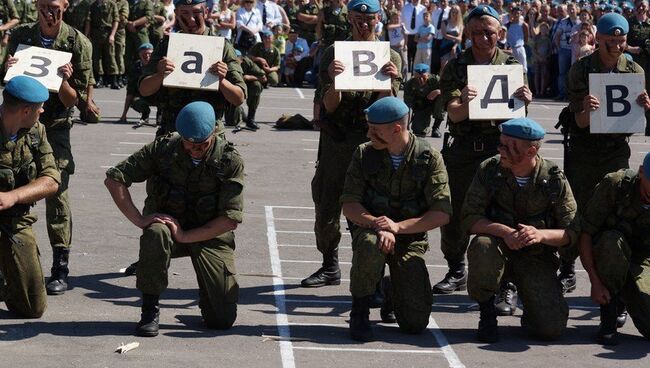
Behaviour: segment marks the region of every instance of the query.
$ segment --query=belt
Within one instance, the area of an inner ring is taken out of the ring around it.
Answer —
[[[451,145],[457,145],[465,147],[470,146],[474,152],[482,152],[486,150],[494,147],[495,148],[499,140],[499,136],[463,136],[459,137],[455,137]]]

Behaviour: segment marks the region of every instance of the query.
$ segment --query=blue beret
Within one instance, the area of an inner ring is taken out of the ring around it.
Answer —
[[[601,34],[618,36],[621,35],[626,35],[629,31],[629,26],[628,22],[622,15],[615,13],[609,13],[604,15],[598,20],[597,25],[597,32]]]
[[[481,17],[485,15],[490,16],[499,21],[500,23],[500,19],[499,14],[495,9],[490,6],[484,5],[478,5],[478,6],[471,10],[467,16],[466,18],[466,22],[468,22],[473,18],[477,17]]]
[[[47,101],[49,97],[49,91],[44,85],[35,79],[24,75],[18,75],[9,80],[5,87],[6,92],[17,99],[29,103],[41,103]]]
[[[381,8],[378,0],[350,0],[347,5],[348,10],[356,11],[357,12],[369,14],[378,13]]]
[[[516,138],[532,141],[541,140],[545,134],[543,127],[533,120],[528,118],[515,118],[507,121],[498,126],[502,134]]]
[[[298,46],[295,46],[294,50],[301,52],[305,51],[304,50],[304,48],[300,45],[296,45]]]
[[[430,71],[430,67],[428,64],[420,63],[418,64],[416,64],[414,68],[414,71],[418,73],[426,73]]]
[[[206,2],[208,0],[174,0],[173,2],[175,6],[184,5],[194,5]]]
[[[236,49],[235,48],[235,53],[237,57],[238,57],[242,56],[242,54],[240,50]]]
[[[370,124],[386,124],[395,122],[407,115],[409,110],[406,104],[401,99],[390,96],[379,99],[366,109],[364,111],[367,115],[367,119]]]
[[[216,119],[214,109],[209,103],[202,101],[196,101],[186,105],[186,106],[181,109],[176,118],[176,129],[183,138],[191,142],[198,143],[202,142],[209,138],[214,131]]]
[[[262,37],[272,37],[273,35],[274,34],[270,31],[267,30],[262,32]]]
[[[646,155],[643,162],[643,169],[645,178],[650,180],[650,152],[646,154]]]
[[[138,51],[140,51],[150,49],[154,49],[154,46],[150,43],[147,42],[142,44],[138,47]]]

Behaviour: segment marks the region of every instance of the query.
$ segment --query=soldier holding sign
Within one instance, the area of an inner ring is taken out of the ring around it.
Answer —
[[[450,138],[446,136],[442,153],[448,172],[452,199],[453,215],[450,224],[442,227],[442,250],[449,267],[449,272],[433,289],[433,293],[446,294],[465,289],[467,280],[465,269],[465,253],[467,249],[469,236],[461,231],[460,222],[460,214],[465,195],[481,162],[496,154],[499,141],[499,126],[504,120],[469,120],[469,102],[475,98],[488,99],[485,90],[479,91],[475,86],[467,85],[467,66],[484,64],[497,65],[507,65],[518,64],[516,60],[497,48],[498,33],[501,26],[499,14],[490,6],[480,5],[467,14],[465,31],[472,43],[472,47],[464,51],[462,55],[447,64],[441,77],[442,104],[448,113]],[[501,308],[504,314],[513,314],[517,301],[504,297],[514,295],[503,290]],[[514,96],[528,104],[532,101],[532,94],[528,87],[524,76],[524,84],[514,92]]]
[[[61,172],[61,184],[56,195],[46,199],[46,216],[48,233],[53,250],[52,275],[47,284],[48,294],[55,295],[64,293],[67,289],[68,264],[72,235],[71,211],[68,194],[69,177],[74,173],[75,166],[70,143],[70,130],[72,126],[72,109],[81,100],[88,101],[88,87],[92,77],[92,46],[89,40],[80,32],[64,22],[63,15],[68,5],[67,0],[38,0],[39,19],[37,23],[20,26],[11,35],[5,68],[9,68],[18,61],[13,55],[19,44],[30,45],[72,53],[72,61],[58,68],[58,73],[63,77],[63,81],[57,93],[51,92],[49,99],[45,102],[40,120],[46,128],[48,139],[52,147],[57,165]]]
[[[396,97],[401,81],[401,63],[399,54],[390,49],[390,61],[381,67],[381,74],[391,78],[391,89],[379,92],[367,91],[338,91],[334,81],[346,68],[342,62],[334,59],[334,44],[324,50],[320,65],[319,76],[320,82],[313,102],[321,104],[321,128],[317,167],[312,183],[312,195],[315,205],[315,224],[314,228],[318,250],[323,254],[323,263],[321,268],[301,282],[302,287],[317,287],[340,283],[340,270],[338,260],[338,247],[341,236],[340,227],[341,206],[339,202],[345,179],[346,170],[355,149],[367,140],[366,133],[367,127],[364,109],[381,97],[392,95]],[[375,26],[379,20],[380,6],[378,0],[353,0],[348,3],[348,19],[352,29],[351,41],[376,41]]]
[[[590,134],[590,113],[600,108],[605,108],[605,101],[601,101],[595,96],[589,94],[589,73],[644,73],[643,69],[624,55],[629,27],[627,20],[621,15],[609,12],[598,21],[596,38],[600,46],[593,54],[581,59],[572,66],[569,72],[567,82],[567,91],[570,103],[560,116],[560,122],[568,135],[565,150],[565,171],[571,185],[576,191],[577,207],[582,211],[591,197],[595,186],[606,174],[629,167],[630,150],[627,134]],[[562,264],[560,270],[560,278],[566,292],[574,290],[576,286],[575,268],[576,250],[562,253]],[[637,97],[632,96],[647,112],[650,107],[650,99],[645,91]]]
[[[176,66],[166,56],[168,52],[169,36],[166,37],[156,46],[150,62],[144,69],[139,82],[139,89],[142,96],[150,96],[158,92],[157,99],[162,114],[158,136],[175,130],[175,120],[178,113],[184,106],[193,101],[206,101],[212,105],[217,115],[217,131],[224,132],[222,119],[228,103],[237,107],[242,104],[246,96],[246,85],[243,78],[242,71],[233,47],[228,41],[224,43],[222,60],[215,63],[210,67],[209,72],[219,77],[219,91],[194,90],[166,87],[162,85],[164,77],[173,71]],[[208,10],[205,0],[175,0],[175,13],[179,32],[193,34],[210,36],[211,32],[204,22],[208,15]]]

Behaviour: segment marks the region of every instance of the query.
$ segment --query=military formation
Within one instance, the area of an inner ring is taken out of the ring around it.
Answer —
[[[618,343],[617,331],[629,316],[643,337],[650,337],[650,152],[639,168],[629,168],[630,150],[627,134],[590,134],[590,113],[603,107],[597,97],[589,94],[589,73],[643,73],[643,67],[624,55],[630,23],[618,13],[604,14],[597,23],[596,40],[601,47],[572,66],[567,77],[568,106],[558,117],[565,136],[565,170],[540,154],[546,131],[530,118],[479,120],[470,118],[469,104],[481,92],[467,81],[469,65],[518,65],[517,59],[496,46],[502,18],[492,6],[477,5],[464,16],[465,31],[471,46],[446,64],[440,75],[432,74],[430,64],[415,64],[411,80],[402,74],[404,60],[395,49],[380,70],[391,82],[386,91],[338,91],[335,81],[347,66],[335,57],[333,40],[379,42],[377,27],[384,11],[378,0],[332,0],[324,13],[316,0],[282,12],[295,18],[299,37],[322,36],[313,122],[320,131],[318,157],[311,188],[315,209],[316,247],[322,255],[322,267],[301,281],[302,288],[340,284],[341,213],[352,235],[350,338],[361,341],[374,340],[369,308],[379,307],[383,323],[396,323],[404,333],[419,334],[428,326],[434,295],[466,290],[480,308],[476,339],[488,344],[499,341],[498,316],[513,315],[519,299],[523,307],[522,326],[534,339],[556,340],[566,332],[569,309],[563,295],[575,289],[575,261],[579,255],[591,282],[591,299],[600,306],[599,342],[608,346]],[[19,43],[71,53],[71,61],[57,69],[63,83],[54,93],[29,76],[15,76],[5,85],[0,111],[0,272],[0,296],[12,313],[25,318],[40,318],[47,308],[46,294],[60,295],[68,289],[69,257],[72,242],[72,217],[67,186],[75,168],[70,138],[74,108],[97,119],[99,111],[93,101],[93,87],[107,83],[118,89],[128,73],[127,95],[121,120],[125,121],[129,107],[141,113],[140,124],[147,124],[153,105],[159,110],[157,138],[106,172],[105,185],[119,211],[142,232],[135,271],[137,288],[141,294],[141,316],[134,333],[148,337],[159,335],[160,297],[167,287],[171,258],[190,257],[197,278],[200,313],[207,329],[228,329],[236,322],[239,287],[236,277],[234,232],[243,219],[244,162],[226,135],[224,125],[244,119],[248,128],[258,130],[255,118],[263,89],[280,84],[280,56],[271,30],[260,30],[260,41],[244,53],[232,42],[225,42],[221,59],[208,68],[220,81],[218,92],[163,86],[163,79],[177,67],[167,56],[170,35],[151,30],[164,24],[164,4],[147,0],[126,1],[102,0],[38,0],[25,25],[12,0],[2,2],[11,31],[4,53],[3,73],[16,65]],[[212,36],[206,0],[174,0],[175,32]],[[30,208],[34,203],[45,198],[47,231],[54,258],[50,277],[44,282]],[[426,232],[440,228],[441,248],[450,270],[433,287],[423,257],[431,245]],[[142,211],[132,199],[130,186],[146,181],[146,197]],[[448,127],[441,152],[433,148],[423,137],[438,136],[445,116]],[[523,83],[513,95],[527,106],[534,100],[524,71]],[[648,113],[650,98],[645,90],[634,99]],[[26,3],[17,3],[24,15]]]

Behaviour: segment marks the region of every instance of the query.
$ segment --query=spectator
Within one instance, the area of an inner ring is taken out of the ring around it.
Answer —
[[[407,75],[408,68],[406,56],[406,37],[405,28],[404,24],[400,22],[400,13],[394,10],[390,15],[390,22],[387,26],[387,30],[388,38],[390,43],[390,47],[394,50],[400,55],[402,64],[402,75]]]
[[[405,26],[405,32],[407,36],[406,46],[407,48],[407,57],[408,71],[412,74],[413,61],[414,61],[417,48],[417,44],[416,37],[419,29],[423,23],[423,15],[426,11],[426,8],[420,4],[420,0],[411,0],[403,6],[401,13],[401,18],[402,22]],[[397,1],[394,6],[398,6]],[[405,74],[402,78],[406,79]]]
[[[305,39],[298,37],[298,32],[294,29],[290,29],[286,47],[286,52],[287,56],[293,53],[294,48],[299,46],[303,50],[301,53],[300,58],[295,59],[296,65],[294,66],[295,70],[293,74],[293,82],[288,84],[292,85],[301,86],[307,72],[312,66],[314,58],[310,54],[310,49],[308,43]]]
[[[295,86],[294,76],[299,62],[303,59],[305,51],[301,45],[296,45],[291,52],[286,55],[285,61],[284,76],[286,81],[289,86]]]
[[[433,12],[431,14],[432,25],[434,26],[435,32],[434,40],[432,46],[432,58],[429,62],[431,66],[430,73],[440,75],[441,61],[440,46],[444,37],[441,30],[443,24],[448,18],[450,9],[447,5],[447,0],[439,0],[439,7]]]
[[[174,11],[175,7],[172,0],[162,0],[164,6],[166,19],[163,25],[163,33],[167,36],[171,31],[175,24],[175,13]]]
[[[592,54],[594,50],[594,46],[590,43],[592,40],[592,35],[588,30],[583,30],[578,33],[578,43],[574,45],[573,54],[572,56],[575,62],[585,56]]]
[[[528,25],[523,21],[522,16],[521,8],[517,6],[512,8],[509,16],[510,22],[506,25],[507,29],[507,41],[511,49],[512,54],[523,67],[525,73],[527,71],[527,63],[525,45],[528,41]]]
[[[320,11],[320,5],[314,0],[310,0],[302,5],[301,6],[299,12],[297,15],[297,21],[298,29],[300,37],[304,38],[309,44],[313,43],[316,39],[316,26],[318,22],[318,15]]]
[[[508,53],[510,53],[510,48],[507,41],[507,27],[505,26],[501,26],[499,30],[497,43],[497,47],[502,50]]]
[[[272,30],[274,37],[273,45],[277,48],[280,53],[281,57],[284,57],[285,54],[287,37],[284,33],[284,25],[275,25]]]
[[[279,6],[275,2],[268,0],[257,0],[256,8],[261,17],[262,21],[263,27],[262,31],[271,31],[275,25],[283,25],[283,20],[282,13]]]
[[[548,24],[544,22],[539,24],[539,34],[534,37],[534,46],[533,50],[535,67],[535,80],[536,96],[539,97],[544,96],[548,87],[550,77],[549,70],[549,63],[552,53],[552,41],[550,37],[550,28]]]
[[[575,6],[573,3],[567,3],[566,8],[568,15],[567,17],[558,21],[557,29],[554,38],[554,43],[558,51],[558,66],[559,70],[558,81],[558,95],[555,99],[564,101],[567,97],[565,84],[568,71],[571,65],[572,48],[570,43],[571,39],[571,33],[574,26],[580,22],[577,16]]]
[[[458,5],[452,5],[449,12],[449,16],[447,20],[443,22],[441,29],[443,39],[441,43],[439,52],[441,60],[440,74],[449,60],[456,58],[460,50],[460,46],[462,42],[463,28],[463,20],[460,8]]]
[[[232,35],[232,30],[236,28],[236,18],[233,11],[230,10],[226,1],[222,0],[217,4],[215,4],[211,14],[218,36],[223,37],[227,40],[231,41]]]
[[[435,29],[431,22],[431,14],[428,12],[424,12],[423,21],[424,19],[423,25],[418,29],[417,38],[417,49],[414,61],[415,64],[430,64],[431,60],[431,52],[433,43],[433,39],[435,34]]]
[[[237,34],[235,42],[236,48],[238,49],[245,55],[252,46],[261,41],[261,38],[259,34],[263,27],[262,19],[255,6],[255,0],[243,0],[243,6],[236,12],[236,20]]]

